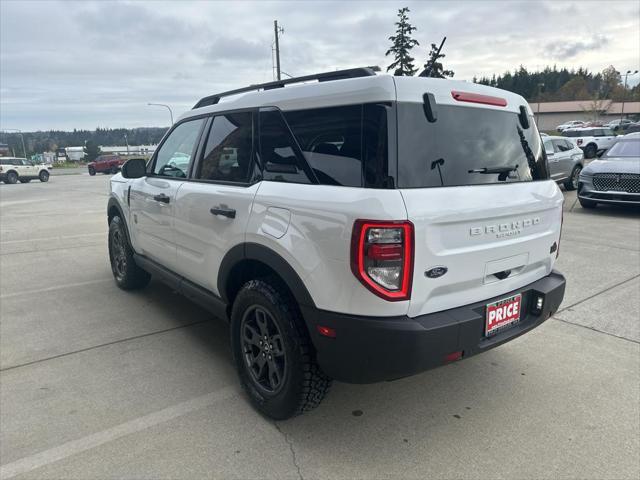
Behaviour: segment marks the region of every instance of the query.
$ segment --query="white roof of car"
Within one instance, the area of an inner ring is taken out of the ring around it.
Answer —
[[[288,111],[333,106],[392,101],[422,103],[424,93],[433,93],[436,103],[477,108],[485,108],[518,113],[520,106],[525,106],[531,116],[532,111],[524,98],[511,92],[465,81],[419,77],[396,77],[388,75],[370,76],[329,81],[294,84],[272,89],[252,91],[224,98],[217,104],[191,110],[180,117],[181,119],[203,114],[236,109],[274,106],[284,111]],[[451,91],[459,91],[496,97],[507,100],[506,107],[458,101],[453,98]]]

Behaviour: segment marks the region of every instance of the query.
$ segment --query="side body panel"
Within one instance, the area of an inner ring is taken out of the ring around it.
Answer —
[[[406,220],[406,210],[399,191],[316,185],[293,184],[263,181],[254,201],[246,235],[246,242],[263,244],[286,260],[296,272],[309,292],[316,306],[320,309],[336,312],[375,316],[406,315],[409,301],[389,302],[376,296],[360,284],[351,271],[350,260],[351,236],[355,219],[386,220]]]

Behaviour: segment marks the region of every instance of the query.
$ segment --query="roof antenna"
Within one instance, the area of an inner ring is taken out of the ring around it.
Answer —
[[[442,41],[439,47],[434,56],[430,59],[429,63],[425,66],[425,69],[418,75],[421,77],[430,77],[431,72],[433,68],[434,64],[438,57],[445,42],[447,37],[445,36]]]

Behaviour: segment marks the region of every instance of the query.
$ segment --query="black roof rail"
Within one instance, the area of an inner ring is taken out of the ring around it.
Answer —
[[[380,69],[378,66],[369,66],[328,72],[292,78],[260,84],[253,85],[208,96],[201,99],[193,108],[194,109],[217,104],[221,98],[241,93],[259,90],[267,90],[281,88],[286,85],[315,80],[319,82],[331,81],[352,78],[371,76],[375,76]]]

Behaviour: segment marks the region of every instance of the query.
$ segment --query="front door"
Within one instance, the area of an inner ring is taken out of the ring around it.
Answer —
[[[130,217],[129,222],[132,243],[136,252],[160,263],[171,270],[176,270],[176,250],[174,226],[174,218],[176,193],[188,175],[188,170],[195,152],[201,130],[204,124],[205,119],[198,119],[180,123],[171,131],[157,151],[152,162],[149,175],[132,182],[130,194]]]

